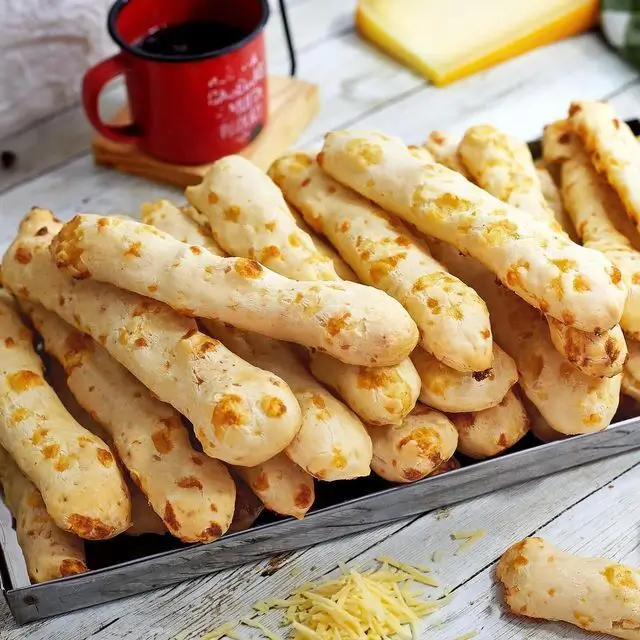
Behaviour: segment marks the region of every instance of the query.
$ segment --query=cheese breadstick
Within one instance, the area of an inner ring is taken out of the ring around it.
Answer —
[[[404,418],[415,406],[420,391],[421,381],[417,371],[410,359],[406,359],[398,365],[391,367],[360,367],[344,364],[324,354],[318,352],[310,354],[309,367],[314,377],[339,395],[350,408],[368,425],[396,425],[401,423]]]
[[[590,632],[603,633],[627,640],[637,640],[640,636],[640,572],[633,568],[618,564],[605,558],[581,557],[567,553],[539,537],[525,539],[510,547],[501,557],[496,570],[497,578],[503,584],[505,601],[511,612],[533,618],[568,622]]]
[[[452,471],[459,469],[462,466],[458,459],[452,456],[450,459],[442,464],[435,470],[429,474],[429,477],[434,477]]]
[[[85,409],[81,407],[68,386],[66,371],[60,362],[52,357],[47,364],[47,379],[67,410],[79,424],[109,445],[113,453],[118,454],[111,438],[102,426],[93,419]],[[131,525],[123,534],[129,536],[137,536],[149,534],[163,535],[167,533],[167,529],[163,521],[153,510],[149,504],[146,497],[122,468],[122,462],[118,457],[117,460],[123,473],[131,503]],[[34,306],[22,300],[21,305],[23,309],[29,309]]]
[[[491,366],[493,355],[489,314],[483,301],[473,290],[448,273],[445,268],[432,258],[427,249],[403,224],[381,209],[323,173],[315,161],[308,155],[297,153],[279,158],[271,167],[270,174],[283,191],[285,196],[301,213],[307,221],[314,221],[364,283],[384,290],[404,306],[416,323],[420,332],[420,345],[443,363],[459,371],[483,371]]]
[[[551,428],[535,405],[529,399],[525,394],[522,394],[521,400],[529,418],[529,428],[532,434],[539,440],[544,443],[548,443],[567,438],[568,436],[557,431]]]
[[[319,158],[322,168],[335,178],[416,226],[423,233],[455,245],[458,249],[475,257],[500,278],[503,283],[529,303],[562,322],[586,331],[603,331],[619,323],[627,293],[619,271],[601,253],[578,246],[551,230],[548,224],[533,219],[525,213],[501,202],[466,180],[460,175],[438,164],[426,165],[414,157],[400,140],[371,132],[343,132],[329,133]]]
[[[312,477],[296,465],[284,454],[280,454],[256,467],[236,467],[234,470],[251,489],[268,510],[281,515],[290,516],[301,519],[312,506],[315,498],[314,482]]]
[[[298,466],[314,477],[326,481],[343,480],[369,475],[372,452],[371,440],[360,420],[343,404],[335,398],[309,373],[289,344],[276,341],[254,333],[241,331],[214,321],[203,320],[203,325],[209,334],[219,340],[240,357],[258,367],[271,371],[283,379],[288,384],[300,405],[302,413],[302,426],[285,452]]]
[[[205,215],[209,222],[216,241],[227,253],[256,260],[270,269],[279,273],[284,269],[291,273],[291,278],[298,280],[339,280],[332,262],[317,250],[311,238],[297,226],[280,191],[257,166],[241,156],[231,155],[216,161],[207,172],[200,184],[186,188],[185,194],[189,202]],[[272,219],[256,224],[261,215],[255,211],[263,208],[271,212]],[[283,241],[287,246],[287,251],[282,251]],[[234,236],[231,243],[229,236]],[[257,252],[255,246],[261,247]]]
[[[509,449],[525,436],[529,429],[529,419],[521,401],[514,391],[510,390],[499,404],[486,410],[469,413],[456,413],[449,416],[458,433],[458,451],[463,454],[473,459],[482,460],[495,456]]]
[[[0,444],[11,456],[23,472],[40,491],[49,513],[58,527],[87,539],[106,539],[125,531],[130,524],[130,502],[123,478],[108,446],[76,422],[44,379],[42,361],[33,348],[31,334],[22,322],[7,291],[0,291]]]
[[[313,283],[293,281],[263,267],[255,261],[242,258],[220,258],[194,245],[187,245],[152,227],[133,221],[83,214],[66,224],[52,243],[52,251],[59,268],[78,279],[91,277],[164,302],[184,314],[223,321],[243,329],[254,330],[277,339],[283,339],[325,350],[345,362],[362,365],[393,365],[405,358],[415,346],[418,336],[416,325],[399,303],[381,291],[350,282]]]
[[[464,135],[459,151],[477,184],[502,201],[525,211],[535,219],[549,224],[556,232],[565,233],[545,199],[535,166],[530,151],[525,143],[489,125],[471,127]],[[619,325],[610,330],[596,333],[583,332],[549,317],[549,325],[552,341],[561,354],[586,374],[597,377],[616,375],[620,372],[627,352]]]
[[[300,408],[294,396],[283,381],[244,362],[218,342],[199,332],[195,321],[180,315],[165,305],[93,280],[77,281],[57,270],[49,249],[52,238],[61,226],[47,210],[34,209],[28,215],[17,238],[3,258],[4,283],[18,294],[53,311],[77,329],[90,335],[160,399],[172,405],[193,423],[196,435],[208,455],[235,464],[255,465],[275,455],[290,443],[300,426]]]
[[[420,402],[444,412],[465,412],[485,410],[498,405],[518,379],[517,369],[513,359],[509,356],[494,342],[494,357],[492,367],[483,372],[464,373],[456,371],[448,367],[423,350],[416,348],[411,358],[420,376],[421,381]]]
[[[80,538],[58,528],[49,514],[40,493],[32,482],[26,477],[4,449],[0,446],[0,484],[6,505],[16,521],[15,525],[18,542],[22,550],[30,579],[35,583],[40,583],[85,572],[87,568],[83,542]]]
[[[629,294],[621,321],[622,328],[631,338],[640,339],[640,253],[633,248],[630,240],[616,229],[612,219],[623,214],[619,200],[603,178],[596,173],[583,149],[576,145],[574,154],[562,164],[562,192],[565,203],[584,245],[602,252],[620,271],[628,286]]]
[[[405,419],[400,427],[370,427],[370,433],[373,443],[373,459],[370,467],[379,476],[391,482],[405,483],[417,481],[431,474],[450,459],[455,452],[458,440],[458,434],[449,420],[443,414],[422,405],[416,405],[415,409]]]
[[[424,147],[431,155],[434,161],[445,166],[450,169],[459,173],[469,179],[469,173],[462,160],[458,152],[459,140],[444,132],[440,131],[432,131],[425,142]]]
[[[222,463],[194,450],[180,416],[172,407],[153,398],[148,390],[121,365],[88,336],[75,330],[53,313],[40,306],[30,305],[29,312],[35,326],[43,337],[46,350],[64,366],[68,376],[68,386],[78,401],[109,434],[121,460],[155,512],[162,518],[169,531],[184,542],[210,542],[218,538],[229,528],[234,512],[235,486],[226,468]]]
[[[140,217],[142,222],[155,227],[171,235],[183,243],[205,247],[210,252],[219,256],[224,256],[225,254],[213,238],[210,227],[198,223],[186,211],[189,207],[179,208],[167,200],[160,200],[154,203],[144,203],[140,208]]]
[[[385,367],[363,367],[345,363],[317,351],[310,353],[310,366],[315,377],[338,392],[353,411],[369,424],[399,424],[416,403],[420,386],[418,374],[409,360],[405,360],[396,365]],[[301,241],[294,252],[286,232],[297,225],[294,212],[286,207],[270,208],[266,205],[275,198],[273,190],[278,191],[278,199],[283,199],[278,188],[269,177],[246,161],[243,163],[236,162],[237,170],[244,167],[253,178],[252,185],[255,192],[268,194],[263,198],[255,197],[249,210],[251,227],[256,229],[273,228],[269,234],[253,234],[250,238],[250,243],[246,243],[243,228],[228,220],[221,220],[220,216],[211,216],[210,221],[216,228],[217,234],[231,253],[245,258],[262,253],[269,246],[276,246],[282,259],[272,263],[274,270],[282,276],[295,279],[299,276],[295,258],[304,257],[307,264],[314,264],[315,251],[305,252],[304,245]],[[237,199],[230,199],[229,189],[224,187],[224,175],[214,175],[215,180],[227,194],[228,205],[241,209],[245,203],[243,194],[236,194]],[[315,231],[319,230],[315,220],[308,219]],[[324,272],[317,270],[316,277],[321,278]]]
[[[552,345],[547,324],[538,312],[505,288],[497,284],[493,275],[478,262],[468,257],[462,256],[450,245],[439,242],[431,242],[433,254],[454,273],[477,291],[486,302],[491,314],[493,329],[496,340],[514,360],[518,369],[520,386],[554,430],[569,435],[599,431],[607,427],[613,418],[618,405],[621,380],[621,375],[608,378],[596,378],[585,375],[564,359]]]
[[[550,222],[554,231],[562,233],[563,229],[555,219],[554,214],[544,198],[541,186],[531,153],[524,142],[489,125],[476,125],[466,131],[459,145],[458,152],[476,184],[503,202],[527,212],[536,219]]]
[[[598,172],[604,175],[621,200],[628,217],[640,229],[640,144],[627,124],[619,119],[612,106],[603,102],[585,101],[572,102],[569,112],[569,119],[573,131],[579,135]]]

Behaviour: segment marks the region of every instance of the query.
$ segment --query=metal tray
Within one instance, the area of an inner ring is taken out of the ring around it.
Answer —
[[[530,434],[507,454],[482,462],[464,461],[461,469],[406,485],[395,486],[374,476],[357,480],[318,484],[316,502],[312,510],[303,520],[285,519],[269,515],[263,516],[251,530],[225,536],[210,545],[185,545],[170,536],[118,537],[112,540],[86,543],[89,572],[37,585],[30,585],[23,557],[13,530],[11,517],[0,501],[0,586],[15,620],[21,624],[147,591],[220,570],[362,531],[577,466],[640,448],[640,417],[628,417],[621,410],[608,430],[542,445]],[[541,144],[537,141],[529,144],[535,157],[539,156]],[[634,133],[640,133],[640,120],[629,121]]]

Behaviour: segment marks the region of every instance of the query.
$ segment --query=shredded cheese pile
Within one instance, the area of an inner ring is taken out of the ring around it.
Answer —
[[[377,559],[381,564],[380,568],[362,572],[342,567],[343,576],[320,584],[308,583],[294,591],[288,599],[269,599],[253,606],[258,612],[265,613],[273,609],[285,609],[284,624],[292,627],[292,640],[382,640],[390,637],[401,639],[418,638],[417,623],[424,617],[438,610],[448,601],[447,596],[431,602],[420,599],[423,594],[412,589],[411,583],[417,582],[432,587],[438,587],[438,582],[415,567],[384,557]],[[272,640],[276,638],[275,634],[261,626],[264,635]]]

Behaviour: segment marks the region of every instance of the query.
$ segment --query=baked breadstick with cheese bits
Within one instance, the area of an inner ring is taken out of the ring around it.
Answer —
[[[474,179],[477,184],[502,201],[526,212],[539,221],[548,223],[555,232],[565,233],[545,199],[535,166],[527,145],[523,142],[491,126],[484,125],[470,128],[465,134],[460,145],[459,152]],[[626,348],[620,327],[595,333],[581,331],[549,317],[549,326],[553,343],[562,355],[588,375],[598,377],[615,375],[621,372],[626,353]]]
[[[629,340],[628,345],[629,355],[624,367],[622,378],[622,392],[626,395],[636,400],[640,401],[640,342],[633,340]]]
[[[420,379],[409,359],[393,367],[380,367],[372,368],[349,365],[318,352],[309,354],[314,377],[337,390],[354,412],[369,424],[398,424],[415,404],[420,386]],[[242,350],[241,356],[251,361],[251,354],[259,358],[267,370],[289,369],[293,377],[298,383],[298,392],[302,388],[315,389],[322,388],[308,375],[290,346],[250,332],[226,329],[222,323],[211,321],[208,326],[215,332],[216,327],[237,340]],[[319,419],[325,431],[335,420],[328,421],[326,411],[318,411],[308,404],[309,394],[301,392],[298,396],[303,412],[302,427],[295,441],[299,444],[306,441],[308,435],[315,431],[314,421]],[[354,426],[354,416],[349,417],[347,408],[332,398],[329,402],[335,410],[330,413],[341,417],[338,422],[344,425],[345,433],[351,432],[354,436],[359,432],[360,436],[356,437],[354,443],[360,439],[362,432]],[[291,455],[294,461],[314,476],[318,470],[318,460],[312,464],[297,447],[289,451],[296,451],[301,456]],[[334,469],[329,475],[339,476],[355,472],[350,466],[341,470]],[[357,457],[352,461],[359,474],[363,469]],[[364,453],[370,452],[370,444],[360,449]],[[308,380],[301,388],[299,382]],[[365,476],[370,467],[367,461]],[[307,456],[311,454],[312,446],[307,452]],[[256,209],[263,214],[265,209]]]
[[[445,166],[450,169],[459,173],[469,179],[469,173],[458,152],[459,140],[444,132],[440,131],[432,131],[429,135],[424,145],[424,149],[429,153],[434,161]]]
[[[195,245],[187,245],[152,227],[133,221],[82,214],[66,224],[51,244],[57,267],[77,279],[93,278],[161,301],[184,314],[223,321],[243,329],[321,349],[350,364],[386,366],[396,364],[409,354],[417,342],[418,332],[414,322],[399,303],[383,292],[351,282],[297,282],[281,276],[250,259],[218,257]]]
[[[317,250],[311,238],[297,226],[280,191],[257,166],[241,156],[231,155],[216,161],[211,167],[200,184],[186,188],[185,194],[189,202],[205,215],[209,222],[217,243],[228,253],[254,259],[279,274],[285,268],[294,280],[340,280],[332,262]],[[271,211],[272,219],[256,224],[261,217],[257,209]],[[262,247],[257,251],[253,248],[257,246]],[[283,242],[287,248],[283,252]]]
[[[606,634],[627,640],[637,640],[640,636],[640,571],[604,558],[576,556],[563,551],[541,537],[525,538],[511,547],[502,556],[497,566],[496,574],[504,589],[505,602],[512,613],[539,619],[568,622],[590,632]]]
[[[86,572],[87,568],[83,542],[80,538],[58,528],[49,514],[40,493],[33,483],[26,477],[4,449],[0,446],[0,484],[6,505],[14,518],[17,538],[23,554],[31,582],[40,583]]]
[[[458,152],[476,184],[503,202],[527,212],[536,219],[550,222],[555,232],[564,233],[562,227],[558,224],[552,211],[544,198],[538,175],[530,151],[524,142],[489,125],[476,125],[466,131],[459,145]]]
[[[193,215],[188,212],[192,207],[184,207],[180,208],[167,200],[159,200],[154,203],[144,203],[140,208],[140,217],[142,222],[155,227],[171,235],[181,242],[192,245],[202,246],[215,255],[224,256],[225,254],[213,238],[210,227],[196,222]]]
[[[551,342],[547,324],[539,313],[505,288],[496,283],[494,276],[476,260],[462,255],[449,244],[433,241],[431,247],[434,256],[442,262],[456,275],[472,287],[483,297],[490,311],[495,339],[515,361],[519,375],[519,385],[554,430],[569,435],[586,433],[603,430],[609,425],[615,414],[618,405],[622,375],[605,378],[596,378],[585,375],[560,355]]]
[[[6,291],[0,289],[0,445],[7,451],[23,472],[41,493],[48,512],[59,528],[87,539],[107,539],[125,531],[130,524],[130,502],[123,478],[108,445],[78,424],[68,412],[44,378],[42,361],[33,348],[31,333],[23,324],[11,298]]]
[[[445,268],[432,258],[424,244],[414,237],[406,226],[369,201],[327,176],[310,156],[298,153],[279,158],[271,167],[270,174],[285,196],[302,214],[307,221],[314,221],[363,282],[381,289],[403,304],[416,323],[420,332],[420,346],[454,370],[470,372],[487,370],[491,366],[493,355],[489,314],[483,301],[472,289],[447,272]]]
[[[620,201],[603,178],[595,171],[583,149],[576,145],[573,155],[562,164],[562,191],[565,204],[581,237],[583,244],[601,252],[620,270],[628,286],[629,294],[621,321],[622,329],[633,339],[640,339],[640,252],[636,251],[627,237],[618,231],[612,220],[623,214]]]
[[[52,357],[47,363],[47,379],[65,407],[79,424],[109,445],[113,453],[117,456],[117,451],[113,445],[112,439],[102,426],[96,422],[78,402],[69,388],[67,380],[67,374],[62,364]],[[123,534],[129,536],[140,536],[148,533],[159,535],[167,534],[167,528],[162,520],[153,510],[149,504],[146,497],[136,485],[128,474],[124,473],[126,486],[130,495],[131,507],[131,525]],[[21,305],[24,310],[36,306],[22,300]],[[122,461],[117,457],[118,464],[123,468]]]
[[[607,103],[591,101],[578,101],[572,103],[569,112],[569,119],[572,129],[581,139],[595,167],[607,180],[619,197],[629,218],[640,230],[640,144],[627,124],[619,119],[613,107]]]
[[[373,443],[373,460],[370,467],[376,474],[388,481],[402,483],[414,482],[432,474],[452,457],[455,452],[458,440],[458,435],[450,420],[446,416],[423,405],[416,405],[415,409],[405,419],[400,427],[371,427],[370,432]]]
[[[576,245],[551,229],[548,225],[498,200],[457,173],[438,164],[428,165],[415,158],[401,140],[372,132],[343,131],[328,134],[319,161],[323,169],[333,177],[413,224],[423,233],[450,243],[479,260],[508,287],[530,304],[564,323],[586,331],[595,332],[613,328],[621,318],[627,292],[619,271],[599,252]]]
[[[482,372],[462,373],[450,368],[422,349],[416,349],[410,357],[418,372],[421,380],[420,401],[433,408],[449,413],[479,411],[486,410],[499,404],[519,378],[514,360],[494,342],[494,357],[492,367]]]
[[[296,436],[284,452],[302,469],[316,478],[327,481],[350,479],[369,475],[372,453],[371,439],[358,417],[332,395],[309,373],[289,344],[276,341],[254,333],[242,331],[215,321],[202,320],[203,325],[209,334],[219,340],[240,357],[256,366],[273,372],[287,382],[299,402],[302,413],[302,425]]]
[[[251,489],[269,511],[286,516],[291,516],[301,520],[311,507],[315,499],[314,481],[311,476],[292,462],[288,456],[283,453],[255,467],[237,467],[233,469]]]
[[[483,460],[500,454],[512,447],[529,432],[529,419],[524,407],[518,396],[514,391],[510,390],[500,403],[493,407],[485,410],[471,413],[456,413],[449,416],[458,433],[458,451],[468,457],[478,460]]]
[[[310,355],[310,366],[315,377],[338,392],[351,409],[368,424],[399,424],[415,405],[420,387],[420,378],[408,358],[396,365],[381,367],[356,366],[326,355],[319,351],[313,351]],[[285,205],[274,209],[265,205],[274,199],[273,190],[278,192],[278,199],[282,201],[282,194],[269,177],[248,163],[253,180],[253,191],[269,193],[270,197],[253,199],[250,211],[251,228],[261,229],[268,227],[274,230],[267,235],[255,234],[247,239],[242,227],[236,232],[238,224],[228,220],[221,221],[219,216],[211,216],[210,221],[230,252],[244,258],[262,253],[270,246],[276,246],[282,259],[270,264],[280,275],[296,280],[300,270],[295,266],[297,258],[303,256],[307,265],[314,264],[314,252],[304,253],[306,244],[300,243],[293,254],[288,231],[298,225],[294,212]],[[216,181],[227,194],[228,205],[241,209],[245,201],[243,196],[239,195],[237,200],[230,199],[230,189],[224,187],[224,176],[218,174]],[[324,268],[315,273],[316,278],[323,277]],[[310,223],[314,231],[320,230],[311,218]],[[342,271],[336,266],[337,273]]]
[[[184,542],[210,542],[218,538],[228,529],[233,517],[235,500],[235,485],[225,466],[220,462],[194,450],[180,416],[172,407],[153,398],[147,388],[88,336],[75,330],[56,315],[40,306],[26,306],[34,324],[43,338],[46,350],[64,366],[68,376],[68,386],[78,401],[109,434],[121,460],[155,512],[161,517],[169,531]]]
[[[91,280],[77,281],[56,268],[49,246],[53,237],[61,226],[47,210],[34,209],[27,217],[16,239],[4,257],[3,272],[4,283],[20,296],[41,304],[79,330],[90,335],[161,400],[171,404],[194,424],[194,431],[206,454],[233,464],[254,465],[274,456],[290,443],[300,427],[301,419],[299,404],[284,382],[271,373],[260,370],[240,359],[221,344],[198,330],[195,320],[182,316],[162,303]]]
[[[228,534],[246,530],[252,527],[264,510],[264,505],[262,502],[242,479],[236,474],[235,480],[236,486],[236,500],[233,520],[228,530]]]

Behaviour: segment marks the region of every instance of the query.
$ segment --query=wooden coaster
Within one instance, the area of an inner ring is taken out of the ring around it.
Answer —
[[[318,86],[294,78],[278,76],[269,76],[269,120],[259,137],[240,153],[264,170],[293,144],[318,112],[319,106]],[[132,174],[181,187],[198,184],[211,164],[191,166],[170,164],[153,158],[147,155],[134,144],[114,142],[96,133],[92,142],[92,150],[96,163],[124,173]],[[121,125],[130,122],[129,109],[124,106],[114,117],[110,124]]]

